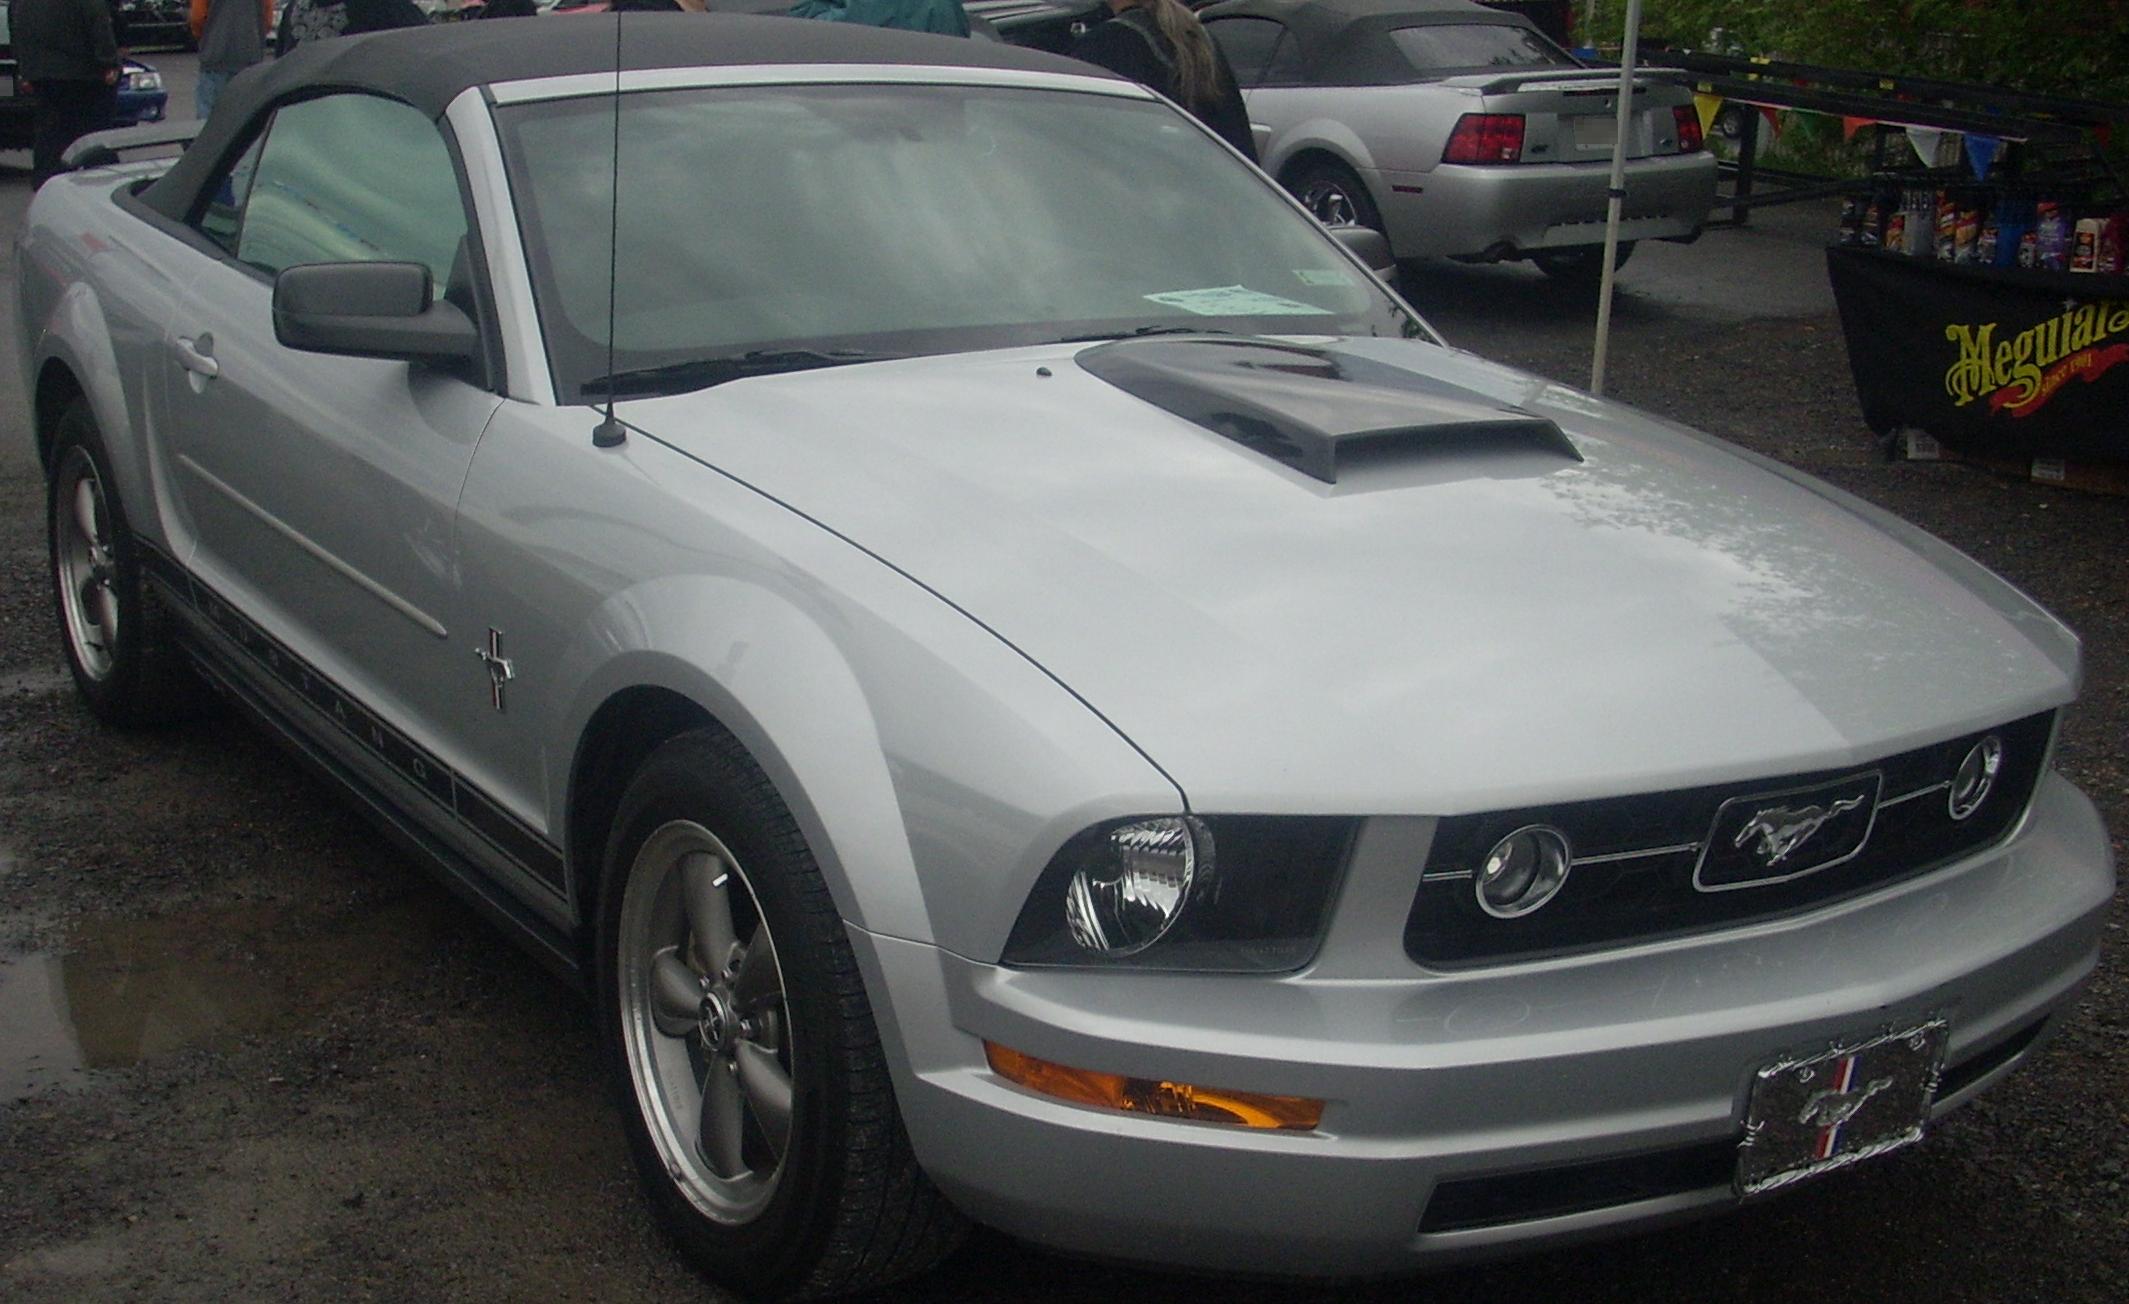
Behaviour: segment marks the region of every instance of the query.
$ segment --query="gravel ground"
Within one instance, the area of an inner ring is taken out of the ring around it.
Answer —
[[[23,452],[24,409],[10,378],[0,396],[0,1117],[0,1295],[12,1299],[686,1299],[710,1293],[648,1225],[597,1067],[585,1012],[556,982],[399,856],[249,727],[223,720],[151,736],[99,729],[73,701],[60,670],[44,586],[40,492]],[[1721,1218],[1618,1242],[1411,1281],[1323,1289],[1183,1278],[1065,1260],[984,1234],[905,1299],[1408,1300],[1790,1299],[2118,1301],[2129,1297],[2129,987],[2118,942],[2038,1061],[1913,1149]],[[1856,410],[1815,250],[1830,217],[1806,212],[1636,257],[1619,313],[1611,392],[1821,475],[1935,530],[2039,597],[2086,636],[2088,687],[2063,734],[2060,763],[2122,831],[2129,819],[2129,501],[2081,496],[1948,466],[1884,462]],[[1586,382],[1590,313],[1524,269],[1431,268],[1409,288],[1459,344],[1575,384]],[[0,220],[11,228],[24,201],[20,181],[0,183]]]

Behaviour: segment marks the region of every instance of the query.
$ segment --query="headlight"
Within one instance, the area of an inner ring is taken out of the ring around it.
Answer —
[[[1565,883],[1573,858],[1565,835],[1547,826],[1533,825],[1516,830],[1500,840],[1487,855],[1477,875],[1476,889],[1480,907],[1496,918],[1513,918],[1536,911],[1549,902]]]
[[[163,89],[163,81],[159,72],[151,71],[135,71],[127,74],[124,79],[128,88],[137,92],[151,92]]]
[[[1073,941],[1085,951],[1102,956],[1132,955],[1155,943],[1173,927],[1193,890],[1212,890],[1213,842],[1201,822],[1186,816],[1134,822],[1111,829],[1094,854],[1086,857],[1070,877],[1065,900],[1065,921]]]
[[[1199,971],[1278,972],[1299,968],[1314,954],[1357,821],[1329,818],[1158,816],[1098,825],[1074,837],[1052,858],[1023,909],[1004,954],[1005,963],[1024,966],[1112,966]]]

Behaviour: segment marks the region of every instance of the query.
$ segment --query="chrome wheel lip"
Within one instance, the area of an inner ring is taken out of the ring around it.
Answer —
[[[701,824],[679,819],[660,826],[646,839],[633,862],[624,891],[616,956],[623,1049],[637,1106],[666,1175],[701,1216],[723,1225],[741,1225],[757,1218],[776,1192],[789,1152],[789,1140],[771,1165],[726,1176],[715,1171],[701,1149],[706,1094],[733,1090],[713,1082],[711,1075],[739,1075],[739,1054],[781,1053],[787,1073],[792,1055],[789,1012],[774,940],[757,895],[740,864],[722,841]],[[774,980],[773,1002],[754,1001],[758,1015],[746,1019],[730,984],[737,962],[714,974],[696,973],[703,986],[702,1016],[688,1032],[673,1036],[658,1027],[652,971],[661,957],[686,956],[694,968],[692,936],[682,895],[683,865],[698,854],[717,857],[728,877],[726,891],[750,903],[755,922],[748,950],[767,944]]]
[[[53,563],[65,635],[76,666],[90,681],[103,682],[116,670],[115,647],[121,632],[108,500],[96,464],[87,454],[77,449],[63,461],[55,485],[52,527]]]

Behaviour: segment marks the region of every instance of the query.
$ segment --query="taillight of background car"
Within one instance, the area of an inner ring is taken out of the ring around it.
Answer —
[[[1525,132],[1525,117],[1519,114],[1465,114],[1459,120],[1450,135],[1443,154],[1443,163],[1499,164],[1520,162]]]
[[[1692,105],[1673,106],[1671,111],[1676,125],[1679,153],[1698,152],[1704,148],[1704,136],[1697,109]]]

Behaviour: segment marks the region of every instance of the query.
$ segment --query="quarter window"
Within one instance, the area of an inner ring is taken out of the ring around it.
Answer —
[[[1250,89],[1272,80],[1268,75],[1276,59],[1287,31],[1281,23],[1269,19],[1238,17],[1213,20],[1205,24],[1207,32],[1216,41],[1232,68],[1239,86]],[[1298,61],[1290,54],[1284,63],[1294,65]]]
[[[369,95],[340,94],[294,103],[276,110],[260,146],[241,157],[202,216],[202,230],[230,248],[222,231],[233,231],[235,257],[269,275],[298,264],[349,261],[413,261],[429,266],[438,298],[448,287],[469,228],[454,165],[443,136],[427,117],[404,103]]]

